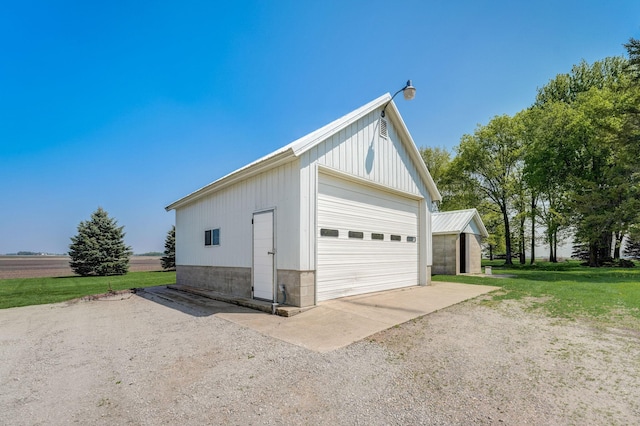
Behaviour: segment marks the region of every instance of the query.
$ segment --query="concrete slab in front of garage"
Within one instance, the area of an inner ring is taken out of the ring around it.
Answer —
[[[216,314],[221,318],[252,329],[269,336],[319,352],[326,352],[334,350],[399,324],[499,289],[500,287],[442,282],[435,282],[428,286],[417,286],[375,293],[353,296],[321,302],[315,308],[287,318],[275,315],[240,312],[223,312]]]

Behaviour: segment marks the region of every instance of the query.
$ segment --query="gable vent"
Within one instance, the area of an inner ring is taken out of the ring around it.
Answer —
[[[380,136],[384,138],[388,138],[387,122],[385,119],[381,118],[380,117],[379,128],[379,132]]]

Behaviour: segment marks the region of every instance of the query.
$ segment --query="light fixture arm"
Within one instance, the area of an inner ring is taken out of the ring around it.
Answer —
[[[411,80],[408,80],[405,86],[396,92],[394,94],[391,98],[385,105],[382,111],[381,112],[381,117],[385,117],[385,111],[387,107],[395,97],[395,96],[401,92],[404,92],[404,96],[406,100],[412,100],[415,96],[416,89],[412,85]]]

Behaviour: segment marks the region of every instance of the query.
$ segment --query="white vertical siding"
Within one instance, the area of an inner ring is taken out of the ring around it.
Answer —
[[[406,148],[401,141],[392,121],[388,117],[388,138],[381,138],[378,132],[379,120],[379,111],[374,111],[306,152],[301,157],[303,168],[315,162],[377,183],[386,186],[424,197],[430,206],[431,201],[426,188],[422,182],[419,174]],[[373,156],[372,166],[367,170],[367,156],[371,149]]]
[[[419,256],[419,285],[427,285],[430,281],[430,277],[427,275],[428,273],[427,267],[433,265],[433,246],[431,226],[431,212],[427,206],[424,199],[420,201],[419,208],[420,215],[419,220],[419,228],[421,231],[418,238],[419,245],[422,249]]]
[[[315,236],[317,172],[317,163],[375,183],[424,198],[424,218],[420,218],[421,226],[429,236],[431,202],[431,198],[409,153],[400,138],[391,117],[387,117],[388,127],[388,138],[379,137],[379,126],[380,110],[375,110],[301,155],[300,160],[300,177],[301,189],[300,210],[301,214],[300,263],[301,269],[310,270],[315,269],[316,247]],[[421,242],[426,250],[424,263],[431,266],[431,244],[430,237],[424,236]],[[302,234],[307,232],[309,237],[304,239]],[[306,196],[310,197],[307,203]]]
[[[233,267],[252,267],[252,216],[255,211],[275,208],[276,229],[277,269],[299,269],[299,222],[300,205],[299,166],[297,161],[293,161],[228,187],[188,205],[176,209],[176,224],[178,231],[176,237],[176,261],[178,265],[222,266]],[[220,228],[220,246],[204,246],[204,230]]]

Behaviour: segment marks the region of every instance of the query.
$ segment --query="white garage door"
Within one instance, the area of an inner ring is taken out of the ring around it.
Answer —
[[[317,245],[317,300],[321,301],[345,296],[418,285],[418,225],[419,201],[331,176],[320,174],[319,179]]]

